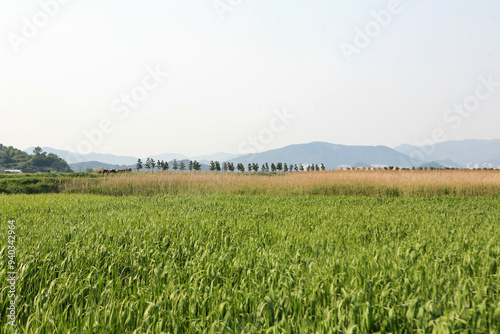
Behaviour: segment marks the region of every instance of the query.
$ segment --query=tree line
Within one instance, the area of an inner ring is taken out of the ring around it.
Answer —
[[[168,162],[160,160],[156,161],[151,158],[147,158],[144,164],[140,158],[139,158],[136,164],[136,169],[139,171],[144,168],[148,170],[152,170],[156,169],[165,171],[170,169],[170,167],[174,170],[179,170],[183,171],[186,170],[186,165],[184,161],[177,162],[177,159],[173,159],[172,166],[170,166]],[[194,160],[195,161],[190,161],[187,167],[189,170],[193,171],[193,170],[197,171],[201,170],[201,165],[198,161]]]
[[[250,163],[246,166],[242,163],[224,162],[222,164],[218,161],[211,161],[209,165],[209,170],[216,172],[232,172],[236,171],[241,172],[261,172],[265,173],[270,172],[288,172],[321,171],[325,171],[326,169],[323,163],[319,164],[289,164],[280,162],[271,164],[265,163],[260,165],[257,163]],[[199,162],[195,160],[188,163],[188,165],[183,161],[178,162],[176,158],[171,162],[171,166],[167,161],[158,160],[158,161],[148,157],[144,163],[140,158],[136,164],[136,169],[139,171],[143,169],[150,170],[166,171],[171,169],[175,171],[179,170],[182,171],[188,170],[193,171],[200,171],[202,166]]]

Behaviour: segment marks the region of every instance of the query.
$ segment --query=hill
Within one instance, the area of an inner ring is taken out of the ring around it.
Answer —
[[[448,159],[443,159],[445,160],[441,160],[435,161],[435,162],[445,167],[452,168],[465,168],[466,166],[461,165],[452,160]]]
[[[496,167],[500,166],[500,140],[473,140],[451,141],[442,142],[427,146],[414,146],[406,144],[401,145],[395,148],[396,151],[405,154],[410,155],[415,151],[423,152],[427,161],[437,161],[450,160],[464,167],[465,167],[469,164],[489,164],[491,163]]]
[[[222,152],[218,152],[210,155],[206,155],[194,157],[193,160],[196,160],[204,164],[209,164],[211,160],[212,161],[219,161],[219,162],[223,161],[227,161],[239,157],[239,155],[235,154]]]
[[[368,166],[373,165],[385,165],[403,167],[409,168],[409,167],[422,165],[425,162],[412,159],[406,155],[385,146],[354,146],[340,145],[323,142],[311,142],[313,143],[292,145],[281,148],[260,153],[246,155],[230,160],[232,162],[247,164],[250,163],[264,163],[279,162],[295,164],[306,163],[310,163],[317,164],[324,163],[327,169],[336,169],[341,165],[364,165]]]
[[[62,159],[56,154],[44,152],[40,147],[34,148],[32,155],[10,146],[4,146],[0,143],[0,166],[4,167],[7,169],[27,169],[29,168],[37,170],[39,169],[60,172],[72,172],[66,161]]]
[[[424,165],[419,166],[419,168],[434,169],[446,169],[446,166],[443,165],[437,162],[430,162],[426,163],[422,164]]]
[[[76,164],[84,162],[89,163],[90,167],[94,162],[98,162],[101,164],[113,165],[128,166],[135,165],[138,159],[137,157],[129,156],[121,156],[110,154],[95,153],[83,154],[79,154],[65,150],[62,150],[49,147],[43,147],[42,149],[47,152],[56,154],[64,158],[69,164]],[[163,154],[151,156],[150,157],[156,160],[164,160],[169,161],[175,159],[181,160],[184,159],[188,159],[185,155],[173,153],[165,153]],[[30,153],[35,147],[30,147],[23,151]]]
[[[68,165],[76,172],[85,172],[89,169],[91,169],[95,171],[102,169],[106,169],[110,170],[115,169],[115,170],[122,169],[131,168],[135,168],[135,164],[133,165],[128,165],[108,164],[97,161],[85,161],[87,162],[82,162],[70,164]]]
[[[111,154],[92,153],[86,154],[79,154],[72,152],[64,150],[57,149],[49,147],[44,147],[42,148],[45,152],[56,154],[61,157],[69,163],[72,164],[83,162],[99,161],[106,164],[123,165],[131,165],[137,163],[137,158],[129,156],[119,156]],[[26,152],[30,152],[33,150],[33,146],[24,150]]]

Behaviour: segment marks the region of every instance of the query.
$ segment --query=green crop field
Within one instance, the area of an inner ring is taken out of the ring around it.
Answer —
[[[8,262],[7,221],[15,219],[17,276],[15,297],[17,332],[28,333],[245,333],[263,332],[286,333],[500,333],[500,198],[447,196],[421,197],[290,196],[211,194],[193,194],[120,197],[84,194],[43,194],[39,195],[0,195],[2,244],[0,254],[3,263]],[[7,269],[5,264],[0,271],[1,290],[0,294],[1,332],[15,332],[7,323],[8,294]]]

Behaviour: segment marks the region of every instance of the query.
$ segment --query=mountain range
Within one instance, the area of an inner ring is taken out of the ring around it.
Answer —
[[[131,165],[137,163],[137,158],[130,156],[118,156],[111,154],[92,153],[86,154],[79,154],[72,152],[64,150],[57,149],[49,147],[42,147],[42,150],[48,153],[52,153],[56,154],[61,158],[65,160],[70,164],[85,162],[95,161],[107,164],[116,165]],[[33,151],[34,147],[30,147],[24,150],[24,151],[30,155]]]
[[[473,167],[477,164],[480,167],[491,165],[496,168],[500,165],[500,140],[474,140],[448,141],[425,146],[415,146],[404,144],[395,148],[395,150],[406,155],[425,156],[427,161],[433,161],[448,165],[456,164],[454,167]]]
[[[361,165],[367,166],[376,165],[383,165],[405,167],[419,166],[425,163],[425,161],[412,160],[410,157],[385,146],[354,146],[340,145],[323,142],[311,142],[313,143],[292,145],[277,149],[255,154],[249,154],[230,160],[231,162],[247,164],[252,163],[281,162],[295,164],[305,163],[316,164],[324,163],[327,169],[335,169],[342,165],[348,166]]]
[[[471,167],[479,167],[500,168],[500,140],[465,140],[461,141],[449,141],[427,146],[415,146],[404,144],[394,148],[383,146],[353,146],[319,142],[291,145],[281,148],[253,154],[239,155],[221,152],[210,155],[191,157],[175,153],[167,153],[150,157],[156,160],[172,161],[173,159],[182,160],[196,160],[203,164],[208,165],[211,160],[222,162],[227,161],[235,163],[243,163],[246,167],[247,163],[262,163],[281,162],[291,164],[308,163],[319,164],[324,163],[327,169],[336,169],[340,166],[365,167],[373,165],[407,167],[418,167],[422,166],[462,168]],[[106,168],[106,165],[135,166],[138,158],[129,156],[118,156],[110,154],[93,153],[81,155],[44,146],[43,150],[49,153],[54,153],[72,164],[78,164],[80,171],[86,166],[92,168],[99,165]],[[31,153],[34,148],[29,148],[24,151]],[[146,157],[140,157],[144,161]]]

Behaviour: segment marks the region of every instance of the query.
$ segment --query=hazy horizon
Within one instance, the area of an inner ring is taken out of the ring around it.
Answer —
[[[101,154],[125,158],[143,159],[148,157],[157,159],[172,160],[175,158],[180,159],[214,160],[227,161],[237,157],[246,156],[247,154],[240,154],[231,152],[215,151],[207,154],[193,156],[179,152],[157,152],[153,154],[146,155],[142,154],[138,155],[124,155],[113,152],[91,152],[90,155]],[[264,153],[267,151],[279,150],[291,146],[311,145],[312,144],[323,143],[332,144],[336,146],[359,147],[378,147],[380,146],[387,147],[401,153],[408,155],[413,159],[429,162],[436,160],[431,157],[436,152],[434,148],[430,151],[425,147],[429,145],[416,146],[404,143],[393,147],[382,145],[349,145],[338,143],[332,143],[320,141],[315,141],[304,143],[294,143],[280,147],[256,153]],[[58,152],[66,150],[57,147],[43,146],[42,149],[47,150],[48,153],[54,152],[64,159],[74,163],[76,159],[88,162],[92,160],[85,160],[85,155],[70,151],[71,154],[66,155],[62,155]],[[470,146],[472,142],[481,142],[481,145],[489,145],[493,142],[500,142],[500,139],[482,139],[471,138],[462,140],[452,140],[441,142],[453,145],[460,143],[467,142],[466,145]],[[18,148],[30,154],[36,146],[31,146],[24,148]],[[479,149],[478,154],[488,154],[483,150]],[[450,148],[448,154],[454,150]],[[164,156],[171,156],[168,159]],[[410,149],[409,153],[405,153]],[[404,147],[407,145],[411,147]],[[444,159],[452,160],[448,158]]]
[[[287,145],[263,151],[257,153],[262,153],[271,150],[283,148],[289,146],[306,144],[319,143],[327,143],[336,145],[353,146],[372,146],[370,147],[385,146],[394,149],[400,146],[407,145],[415,146],[407,143],[402,143],[398,145],[394,146],[379,145],[375,144],[367,145],[351,145],[340,143],[333,143],[321,141],[311,141],[313,142],[295,143],[287,144]],[[211,156],[220,154],[244,155],[233,152],[219,151],[213,151],[210,153],[198,155],[193,155],[193,156],[185,154],[182,152],[172,152],[166,151],[164,152],[157,152],[146,156],[154,156],[164,154],[173,154],[184,155],[189,158],[198,158],[207,156]],[[64,150],[63,148],[44,146],[37,145],[37,146],[32,145],[24,148],[15,147],[24,151],[28,151],[38,146],[42,148],[49,148],[57,150]],[[454,142],[458,142],[472,140],[499,141],[500,139],[492,138],[494,139],[486,139],[468,138],[470,139],[456,140],[451,141]],[[125,155],[117,154],[114,152],[91,152],[91,154],[108,154],[120,156],[127,156]],[[127,155],[134,157],[141,157],[145,155],[136,156],[132,155]],[[11,146],[13,145],[1,143],[4,145]],[[79,153],[74,151],[69,151],[73,153]]]
[[[300,0],[263,2],[211,0],[195,4],[179,0],[153,1],[143,4],[130,1],[85,2],[54,0],[12,2],[0,0],[0,34],[2,38],[0,56],[0,114],[0,143],[23,149],[33,146],[50,147],[63,150],[137,156],[178,153],[190,156],[208,155],[218,152],[240,154],[265,151],[290,145],[318,141],[340,144],[396,147],[401,144],[417,145],[447,140],[498,139],[498,130],[494,125],[500,123],[500,45],[495,43],[500,27],[500,3],[491,0],[478,3],[467,1],[356,1],[348,3],[322,0],[311,4]]]

